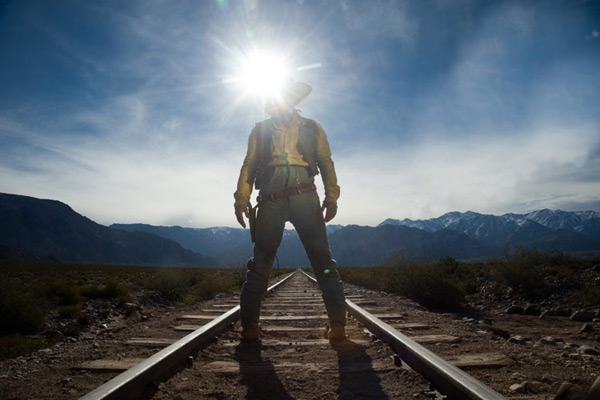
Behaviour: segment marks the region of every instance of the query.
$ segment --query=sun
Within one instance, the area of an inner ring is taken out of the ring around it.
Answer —
[[[290,80],[290,69],[287,64],[284,56],[280,54],[263,50],[253,50],[241,58],[239,62],[239,69],[236,75],[238,81],[245,93],[251,96],[258,98],[274,97],[278,96],[286,81]]]

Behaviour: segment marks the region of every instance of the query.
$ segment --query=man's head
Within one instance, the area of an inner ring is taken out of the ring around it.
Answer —
[[[283,87],[278,94],[261,99],[261,105],[265,112],[273,116],[276,116],[282,114],[290,113],[295,107],[298,104],[308,96],[312,90],[312,87],[306,83],[289,81]]]

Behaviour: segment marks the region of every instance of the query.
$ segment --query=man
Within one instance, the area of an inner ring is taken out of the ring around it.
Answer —
[[[247,261],[247,275],[240,298],[240,316],[243,330],[242,336],[245,341],[260,340],[260,328],[259,321],[261,301],[266,292],[271,268],[278,248],[281,242],[286,221],[290,221],[296,229],[305,249],[318,282],[328,314],[329,324],[326,334],[331,341],[345,339],[345,299],[341,280],[329,248],[325,224],[335,217],[337,210],[337,202],[340,192],[328,142],[323,128],[315,121],[301,117],[295,107],[301,101],[306,98],[312,89],[309,85],[298,82],[290,82],[278,97],[269,99],[261,105],[271,118],[256,124],[249,137],[247,153],[242,166],[234,198],[235,214],[242,227],[246,227],[244,216],[250,219],[253,240],[255,241],[254,257]],[[321,207],[313,178],[320,172],[325,189],[325,198]],[[254,222],[250,198],[253,184],[259,190],[258,203],[258,213]]]

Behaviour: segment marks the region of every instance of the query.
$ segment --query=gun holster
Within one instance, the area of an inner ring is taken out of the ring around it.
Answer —
[[[256,216],[258,205],[256,207],[252,207],[252,206],[249,202],[249,225],[252,243],[255,243],[256,238],[255,234],[256,226]]]

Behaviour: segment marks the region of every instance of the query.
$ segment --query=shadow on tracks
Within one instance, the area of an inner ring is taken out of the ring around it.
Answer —
[[[271,399],[294,400],[294,397],[289,395],[276,373],[273,364],[269,361],[262,358],[261,351],[263,347],[260,342],[242,342],[235,347],[235,359],[240,363],[241,384],[247,387],[247,393],[245,399]],[[256,373],[259,368],[260,374]]]
[[[332,348],[337,352],[340,383],[338,391],[341,395],[344,392],[352,392],[352,399],[373,399],[384,400],[390,398],[384,393],[380,384],[380,380],[376,372],[373,368],[372,359],[366,352],[366,347],[358,344],[348,339],[340,341],[330,341]]]
[[[342,341],[330,341],[331,347],[337,354],[337,359],[340,385],[337,392],[340,396],[343,392],[351,392],[354,399],[369,399],[386,400],[390,398],[382,391],[379,377],[373,368],[372,359],[366,352],[366,347],[346,339]],[[273,399],[292,400],[296,398],[290,395],[277,375],[274,365],[268,360],[263,359],[261,353],[263,346],[260,342],[241,342],[235,348],[235,359],[239,363],[241,377],[239,383],[247,388],[245,399]]]

